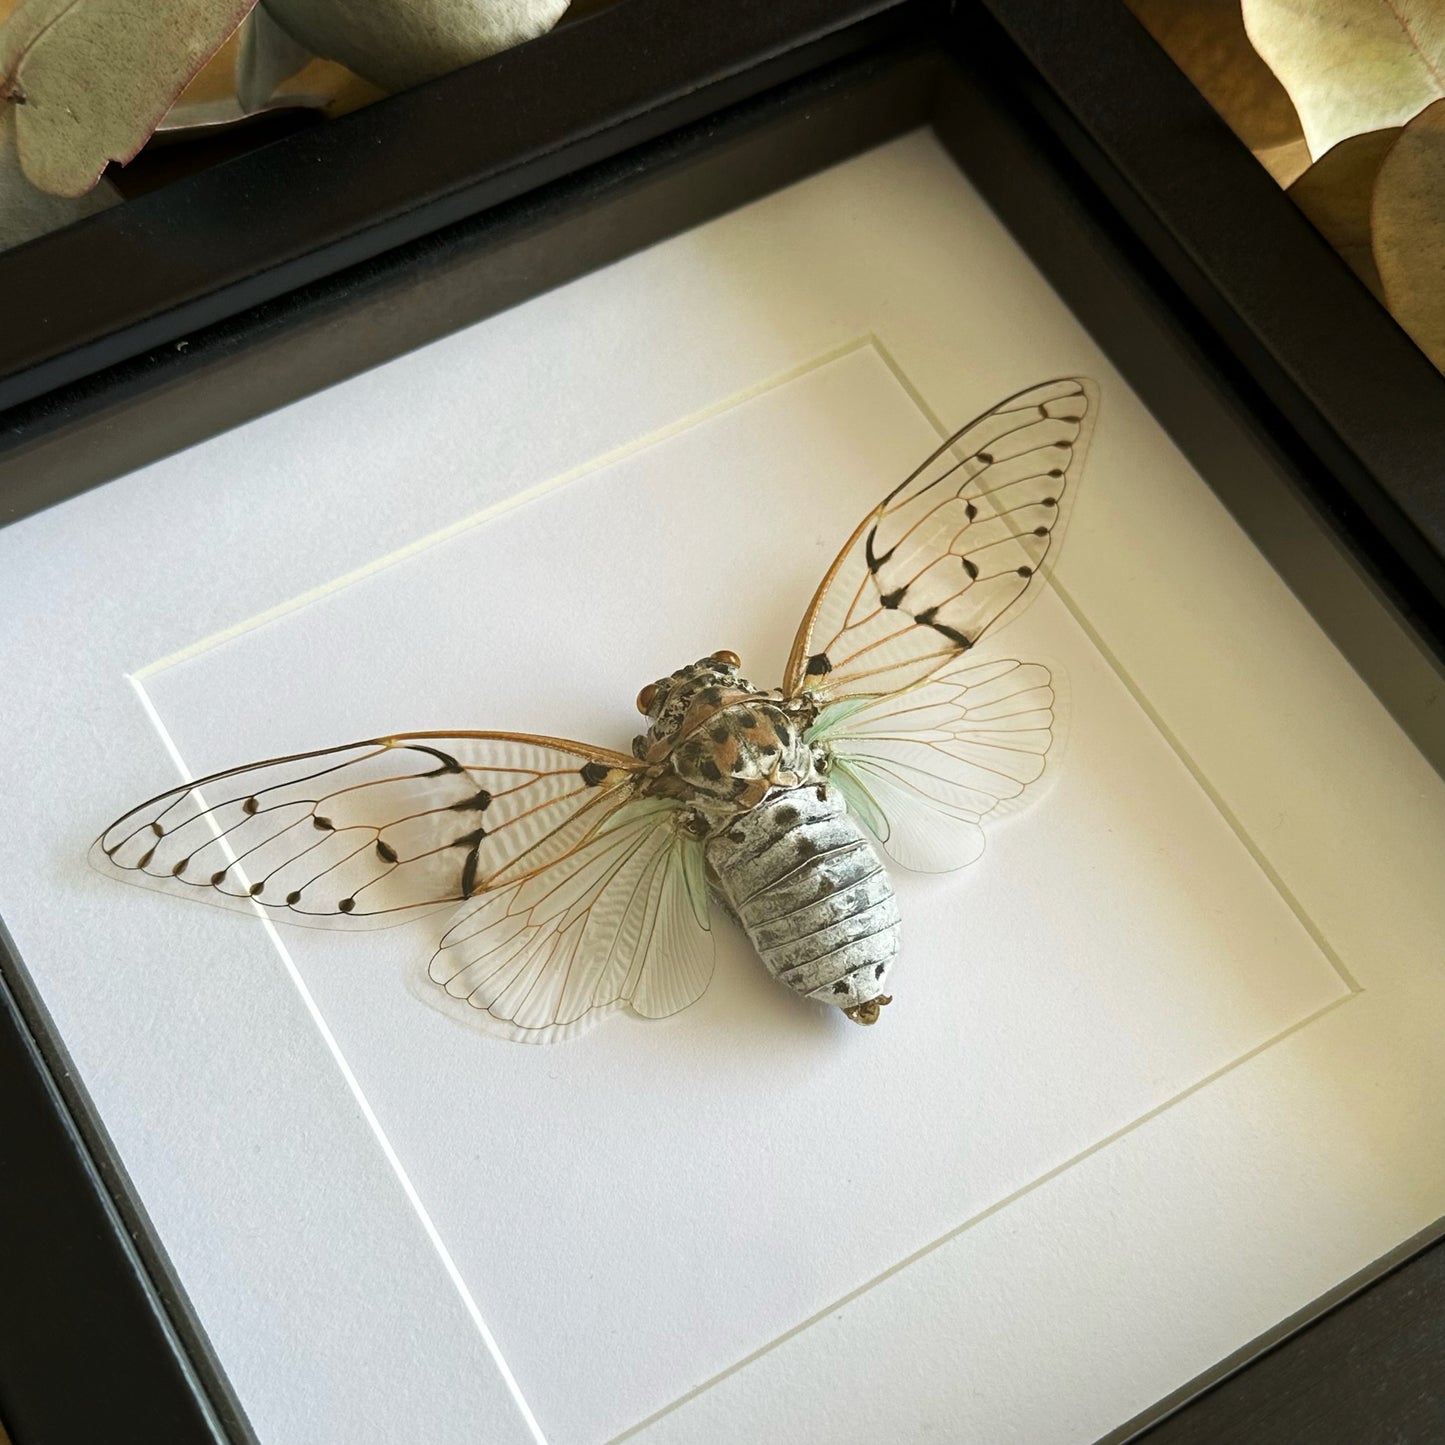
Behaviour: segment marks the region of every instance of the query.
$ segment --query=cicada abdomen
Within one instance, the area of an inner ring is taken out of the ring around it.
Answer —
[[[858,1022],[873,1023],[886,1002],[885,979],[899,948],[899,914],[893,888],[872,843],[848,813],[838,790],[817,784],[782,791],[735,818],[706,842],[710,881],[745,930],[762,961],[777,981],[813,1000],[837,1006]]]

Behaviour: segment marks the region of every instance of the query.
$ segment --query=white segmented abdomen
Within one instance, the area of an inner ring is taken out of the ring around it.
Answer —
[[[714,884],[745,929],[764,964],[779,981],[810,998],[848,1009],[881,995],[899,944],[899,915],[891,884],[869,838],[846,810],[837,790],[807,786],[782,792],[740,815],[707,842],[707,859]]]

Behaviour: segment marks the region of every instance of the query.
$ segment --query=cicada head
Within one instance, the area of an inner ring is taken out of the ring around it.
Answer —
[[[697,705],[714,708],[724,705],[729,698],[751,694],[752,686],[739,676],[740,660],[732,651],[720,651],[681,668],[669,675],[645,686],[638,694],[637,708],[649,721],[648,731],[633,740],[633,754],[644,759],[659,745],[670,744],[682,728],[689,713]]]

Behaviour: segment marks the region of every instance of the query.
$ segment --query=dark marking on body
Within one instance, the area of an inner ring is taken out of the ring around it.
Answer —
[[[710,729],[710,737],[715,744],[722,745],[727,743],[731,735],[727,725],[717,725]]]
[[[849,990],[849,982],[845,979],[834,984],[832,991],[835,995],[846,994]]]
[[[785,827],[790,827],[798,821],[800,815],[798,809],[793,804],[784,804],[778,808],[775,815],[779,823]]]
[[[730,829],[727,835],[728,839],[735,843],[740,844],[746,841],[746,833],[740,828]]]
[[[880,979],[883,977],[886,967],[886,963],[879,963],[875,968],[875,979]]]
[[[700,763],[698,771],[702,777],[715,782],[721,780],[721,772],[716,763],[709,758]]]

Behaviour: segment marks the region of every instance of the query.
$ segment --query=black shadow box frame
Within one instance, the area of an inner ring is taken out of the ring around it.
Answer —
[[[622,0],[531,45],[257,150],[0,256],[0,521],[13,520],[526,299],[914,127],[928,125],[1337,644],[1437,767],[1445,757],[1441,721],[1415,702],[1445,650],[1445,383],[1116,0],[995,0],[955,5],[923,0]],[[8,939],[0,930],[0,1276],[0,1413],[18,1445],[106,1440],[243,1441],[254,1439]],[[1151,1442],[1436,1439],[1445,1413],[1445,1220],[1107,1437]]]

